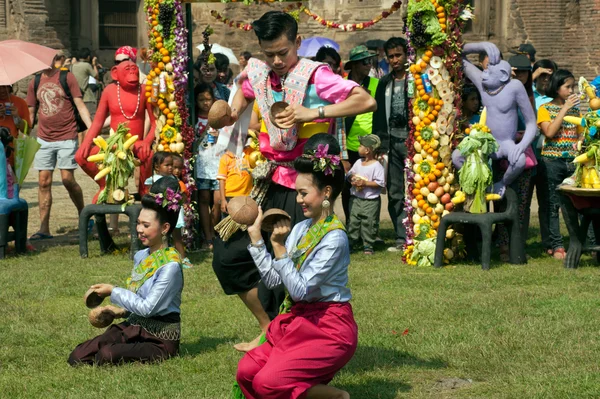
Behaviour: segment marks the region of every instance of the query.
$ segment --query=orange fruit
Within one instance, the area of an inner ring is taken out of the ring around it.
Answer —
[[[157,43],[156,44],[156,48],[159,49],[163,48],[163,43],[159,42]]]
[[[172,126],[174,125],[174,120],[172,119],[168,119],[167,121],[167,125]]]
[[[446,30],[447,26],[445,24],[441,24],[441,28],[444,32]]]
[[[433,182],[437,181],[436,177],[434,173],[430,173],[428,177],[429,177],[429,180]]]
[[[161,54],[165,56],[168,55],[169,55],[169,51],[165,48],[164,48],[160,50]]]
[[[163,37],[159,35],[160,36],[156,37],[156,42],[161,42],[163,41]]]
[[[170,111],[167,115],[167,119],[174,119],[174,117],[175,115],[171,112]]]
[[[156,73],[152,70],[151,72],[150,70],[149,76],[153,77],[152,78],[156,77]]]
[[[151,92],[152,90],[152,86],[150,85],[146,85],[146,90],[147,92]]]
[[[437,170],[433,170],[435,171],[433,172],[436,177],[440,177],[442,174],[442,172],[441,171],[436,169]],[[432,152],[432,156],[433,156],[436,157],[434,156],[435,150],[433,154]]]
[[[422,181],[423,181],[423,185],[427,185],[431,182],[430,181],[428,177],[424,177]]]
[[[425,97],[426,93],[424,89],[420,90],[418,90],[419,96],[423,97],[424,95]]]
[[[429,63],[430,59],[431,58],[427,56],[423,56],[422,59],[424,62]]]
[[[431,215],[430,219],[435,222],[436,221],[438,220],[438,216],[435,214],[433,215]]]
[[[446,20],[445,18],[440,18],[439,21],[442,26],[445,24]]]
[[[423,61],[421,61],[420,66],[421,70],[422,70],[426,69],[427,65],[427,63]]]
[[[435,117],[437,117],[438,113],[438,112],[437,110],[433,110],[431,114]]]
[[[435,101],[436,102],[434,98],[430,98],[428,101],[429,106],[430,105],[434,105]]]
[[[425,50],[425,56],[430,57],[431,57],[433,56],[433,52],[431,50],[427,50],[426,52]]]
[[[429,95],[425,93],[425,94],[422,95],[422,98],[424,101],[428,101],[430,97]]]
[[[419,201],[424,199],[424,196],[420,194],[417,194],[415,198]]]
[[[163,102],[163,103],[159,103],[159,109],[162,111],[168,106]]]
[[[154,72],[157,74],[155,75],[160,75],[161,71],[158,67],[154,69]]]
[[[165,64],[163,62],[159,62],[157,66],[160,70],[163,70],[165,68]]]
[[[151,96],[151,92],[147,92],[146,91],[145,96],[149,98],[149,100],[151,99],[149,97]]]
[[[166,63],[170,62],[170,57],[168,56],[164,56],[162,59],[163,62]]]
[[[157,31],[153,31],[153,34],[155,38],[161,35],[160,34],[158,31]]]
[[[439,227],[440,223],[440,221],[436,221],[433,226],[435,230],[436,229]]]
[[[434,109],[436,111],[440,111],[442,107],[440,105],[436,105]]]
[[[153,25],[151,26],[157,26],[158,25],[158,21],[157,20],[153,20],[151,24]]]
[[[158,99],[158,104],[160,105],[164,103],[164,100],[161,98]]]
[[[167,115],[171,112],[170,111],[168,108],[164,108],[163,110],[163,114],[166,115]]]
[[[428,154],[432,154],[434,150],[432,149],[434,148],[429,148],[427,151]],[[434,178],[433,180],[435,180]]]
[[[420,65],[415,65],[415,69],[414,73],[421,73],[422,70]]]

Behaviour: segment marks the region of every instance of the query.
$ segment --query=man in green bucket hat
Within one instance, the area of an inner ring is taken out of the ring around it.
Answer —
[[[365,45],[360,45],[353,48],[349,54],[349,59],[345,62],[344,69],[349,71],[348,79],[359,83],[374,99],[378,86],[379,80],[369,76],[373,60],[376,54],[368,49]],[[373,112],[369,112],[355,116],[345,118],[344,123],[346,137],[347,159],[343,159],[352,165],[359,159],[358,149],[360,145],[359,140],[359,136],[365,136],[372,133]],[[350,215],[349,203],[350,199],[350,185],[346,184],[342,192],[342,202],[346,219],[348,219]]]

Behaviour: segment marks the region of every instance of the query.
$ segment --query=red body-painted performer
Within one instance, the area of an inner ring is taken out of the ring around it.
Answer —
[[[139,69],[135,63],[130,61],[123,61],[111,69],[111,76],[115,83],[111,84],[104,90],[92,125],[88,131],[82,144],[76,154],[76,161],[89,176],[93,178],[99,171],[95,163],[87,161],[88,156],[95,154],[100,150],[93,143],[93,139],[98,136],[107,117],[111,117],[110,126],[115,132],[120,123],[126,123],[132,135],[137,135],[141,137],[134,145],[134,155],[141,161],[139,183],[139,194],[144,195],[147,189],[143,182],[152,175],[151,159],[152,155],[152,145],[154,140],[155,120],[151,107],[147,100],[143,88],[139,82]],[[144,139],[144,124],[146,111],[148,113],[151,124],[149,134]],[[93,200],[95,204],[99,193],[105,186],[105,178],[97,182],[100,187]]]

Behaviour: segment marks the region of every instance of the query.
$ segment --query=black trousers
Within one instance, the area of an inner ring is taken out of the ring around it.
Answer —
[[[387,188],[388,194],[388,210],[395,232],[397,245],[405,244],[406,238],[406,229],[402,222],[407,216],[404,206],[405,196],[405,161],[407,157],[407,149],[405,140],[392,137],[388,156]]]

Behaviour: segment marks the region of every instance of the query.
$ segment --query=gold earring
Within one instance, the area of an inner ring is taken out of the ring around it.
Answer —
[[[326,209],[330,208],[331,204],[327,197],[326,197],[324,201],[322,203],[322,208],[328,210]]]

